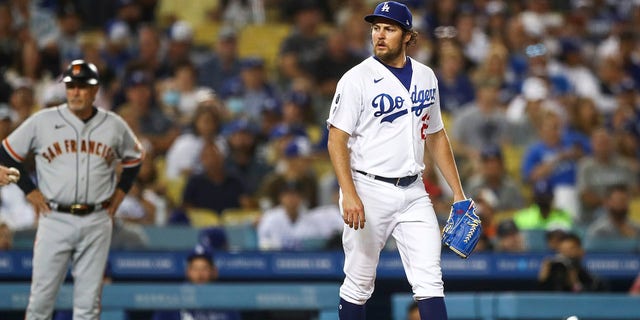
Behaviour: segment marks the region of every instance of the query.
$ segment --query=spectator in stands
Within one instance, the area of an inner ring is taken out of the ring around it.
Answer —
[[[179,133],[179,129],[175,124],[162,110],[159,106],[154,103],[153,96],[154,94],[153,81],[149,74],[143,70],[134,70],[128,75],[124,86],[125,90],[126,100],[124,104],[118,108],[118,112],[126,119],[130,121],[134,124],[133,128],[138,128],[141,139],[147,139],[151,142],[153,152],[164,155]]]
[[[12,111],[12,121],[16,127],[29,117],[35,110],[40,109],[36,105],[34,86],[33,81],[26,78],[17,78],[11,83],[13,90],[10,96],[9,104]]]
[[[544,259],[541,265],[538,276],[538,289],[545,291],[584,292],[605,291],[608,289],[605,283],[587,270],[583,265],[584,250],[582,246],[580,238],[574,234],[568,234],[559,243],[557,255]]]
[[[295,182],[301,184],[301,191],[305,205],[310,208],[317,206],[318,202],[318,184],[317,177],[314,170],[309,164],[309,157],[311,150],[311,146],[307,138],[301,137],[297,137],[288,141],[284,146],[282,162],[276,167],[276,171],[264,177],[262,184],[258,192],[260,207],[264,209],[272,207],[279,203],[280,193],[281,188],[288,183]]]
[[[79,36],[82,26],[82,19],[75,5],[71,2],[60,3],[57,9],[56,15],[57,19],[57,25],[60,31],[56,41],[58,44],[58,48],[60,61],[60,65],[65,65],[70,61],[80,58],[81,50],[79,46]]]
[[[461,50],[454,42],[448,41],[443,43],[438,52],[438,65],[436,69],[436,73],[438,78],[438,84],[442,109],[444,113],[453,114],[467,107],[469,103],[473,102],[475,98],[475,89],[469,77],[465,72],[465,62]]]
[[[13,232],[7,223],[2,220],[0,220],[0,251],[6,251],[10,250],[13,246]]]
[[[496,219],[494,206],[495,202],[495,198],[488,196],[479,195],[473,198],[477,209],[477,213],[481,220],[482,228],[482,232],[484,236],[485,234],[487,240],[492,241],[497,241],[498,223]]]
[[[133,36],[129,26],[124,22],[120,21],[112,24],[107,28],[104,43],[100,49],[100,57],[104,60],[106,67],[118,77],[123,79],[127,66],[133,57],[132,46],[133,48]]]
[[[231,27],[227,26],[223,26],[218,33],[214,51],[209,56],[207,59],[198,65],[198,85],[208,87],[212,89],[217,93],[221,92],[226,81],[239,77],[241,69],[241,63],[238,54],[238,36],[236,31]]]
[[[570,233],[566,230],[562,228],[553,227],[555,228],[550,229],[545,232],[545,238],[546,246],[548,250],[556,253],[559,249],[560,244],[565,237]]]
[[[640,239],[640,225],[630,219],[629,214],[629,209],[631,198],[630,190],[624,185],[615,185],[608,188],[603,204],[601,212],[596,214],[598,218],[588,226],[585,241],[589,240],[606,239]]]
[[[549,91],[547,83],[539,77],[530,77],[523,82],[521,93],[512,99],[508,104],[506,112],[507,119],[511,128],[511,143],[517,146],[526,147],[538,139],[538,131],[544,120],[545,109],[554,108],[553,101],[549,97]]]
[[[260,146],[257,128],[247,120],[240,119],[230,122],[223,128],[222,133],[226,140],[229,149],[225,161],[225,171],[230,172],[235,172],[245,184],[247,194],[254,200],[259,187],[264,178],[272,171],[272,167],[258,154]],[[251,207],[257,206],[256,204]]]
[[[471,78],[474,83],[477,83],[485,79],[493,79],[499,81],[499,86],[498,101],[500,105],[506,105],[515,97],[517,93],[512,82],[513,79],[510,79],[507,67],[508,57],[509,52],[505,45],[499,41],[495,41],[489,48],[487,55],[480,65],[471,73]]]
[[[147,235],[141,225],[127,222],[119,218],[113,218],[113,229],[110,247],[111,250],[143,250],[149,247],[149,240]]]
[[[573,227],[573,222],[571,216],[564,210],[554,207],[554,195],[552,187],[549,182],[539,181],[533,187],[533,197],[534,203],[528,207],[515,212],[514,216],[514,220],[520,230],[549,230],[555,228],[569,229]]]
[[[565,133],[565,126],[559,114],[555,111],[547,110],[544,114],[544,120],[540,126],[539,140],[527,148],[522,163],[522,176],[524,181],[529,184],[534,185],[539,182],[546,182],[553,190],[556,207],[566,210],[573,217],[578,216],[578,199],[576,187],[576,177],[577,163],[585,154],[589,154],[591,150],[589,141],[585,141],[569,136]]]
[[[142,189],[142,198],[152,204],[155,208],[154,215],[154,219],[153,223],[158,226],[162,226],[166,224],[168,217],[168,210],[176,205],[170,202],[167,196],[167,183],[165,179],[161,179],[158,170],[157,160],[155,156],[152,152],[146,152],[145,158],[142,162],[139,173],[137,177],[137,181]]]
[[[597,209],[601,207],[603,203],[608,189],[613,186],[621,184],[626,185],[629,190],[633,192],[637,186],[637,180],[631,165],[624,159],[618,156],[616,152],[614,143],[610,133],[604,128],[599,128],[592,133],[591,142],[593,150],[593,155],[582,158],[578,163],[577,180],[577,187],[580,198],[581,210],[578,217],[581,224],[586,225],[594,221]]]
[[[123,200],[116,213],[116,217],[117,217],[127,222],[144,225],[155,224],[155,217],[156,209],[155,205],[148,200],[144,198],[142,184],[137,180],[133,183],[132,187]]]
[[[179,126],[186,126],[192,121],[194,113],[200,103],[199,98],[203,98],[203,92],[212,90],[205,87],[200,87],[196,85],[198,71],[195,65],[187,60],[176,63],[173,67],[173,72],[172,77],[163,82],[163,90],[159,93],[162,98],[163,104],[168,115],[175,119]]]
[[[476,13],[469,8],[465,8],[460,11],[456,18],[456,28],[457,32],[456,39],[458,43],[460,43],[465,58],[475,65],[480,64],[486,57],[490,45],[488,36],[483,29],[478,26],[478,21]]]
[[[221,98],[224,100],[229,112],[233,118],[246,118],[258,125],[262,122],[262,115],[265,110],[278,110],[280,106],[280,98],[279,93],[268,77],[266,72],[264,59],[259,57],[249,57],[242,60],[241,65],[241,71],[239,77],[229,79],[224,85],[220,93]]]
[[[290,181],[278,186],[279,199],[278,205],[263,212],[257,227],[258,245],[261,250],[296,250],[305,249],[308,242],[325,241],[331,238],[335,231],[338,224],[342,227],[341,216],[335,212],[320,211],[310,212],[305,204],[303,195],[304,187],[300,182]],[[328,215],[336,214],[332,217]]]
[[[215,282],[218,278],[218,270],[215,264],[213,255],[200,246],[196,246],[196,248],[188,255],[186,260],[187,264],[186,269],[186,282],[192,285],[205,285]],[[237,320],[241,319],[240,313],[235,311],[201,309],[189,310],[179,310],[157,311],[153,313],[151,320],[172,320],[195,319]]]
[[[189,176],[201,170],[200,152],[205,144],[214,142],[221,152],[226,153],[226,143],[223,137],[218,134],[220,130],[221,122],[220,116],[216,109],[208,105],[201,105],[196,110],[192,118],[191,125],[187,130],[177,137],[167,152],[166,157],[166,178],[170,180],[174,180]]]
[[[163,70],[166,73],[159,76],[162,78],[176,76],[179,67],[187,64],[191,64],[195,63],[193,55],[193,35],[194,31],[192,26],[188,21],[180,20],[173,23],[169,29],[167,42],[166,44],[167,48],[166,55],[163,61],[164,65]]]
[[[205,143],[202,148],[200,154],[200,159],[202,166],[202,172],[191,173],[187,181],[183,193],[183,206],[186,208],[202,208],[212,210],[219,214],[224,210],[230,208],[239,208],[248,206],[248,201],[243,181],[232,172],[225,172],[224,167],[224,154],[214,143]]]
[[[294,26],[291,33],[284,39],[280,45],[280,51],[278,65],[278,69],[283,81],[286,83],[300,76],[310,76],[313,71],[315,64],[322,54],[326,43],[325,37],[320,33],[320,29],[323,18],[320,5],[317,0],[303,0],[292,2],[293,8]]]
[[[160,79],[169,75],[166,71],[163,70],[162,60],[166,51],[162,44],[163,40],[159,30],[155,25],[149,24],[143,24],[137,31],[137,53],[131,62],[133,64],[140,65],[142,69],[155,79]]]
[[[347,39],[347,34],[341,30],[332,30],[329,34],[327,39],[326,46],[316,62],[315,63],[311,74],[317,86],[318,93],[324,96],[332,96],[335,91],[336,86],[339,79],[344,73],[361,61],[362,57],[349,50]]]
[[[451,131],[451,138],[456,155],[459,157],[462,163],[461,175],[468,177],[470,172],[474,172],[480,159],[480,152],[484,149],[490,146],[498,146],[508,142],[509,138],[508,124],[504,112],[499,106],[498,95],[500,83],[497,79],[479,79],[476,84],[476,99],[465,106],[454,115]]]
[[[501,149],[498,145],[489,145],[482,149],[480,153],[480,166],[478,172],[469,178],[464,189],[471,197],[476,198],[480,197],[493,199],[493,209],[499,212],[519,209],[524,206],[524,198],[521,191],[521,188],[515,180],[507,174]]]
[[[494,247],[496,252],[505,252],[512,253],[525,252],[526,250],[524,239],[522,234],[515,223],[512,219],[505,219],[498,224],[497,231],[497,236]]]
[[[315,120],[311,93],[304,90],[292,90],[284,95],[282,107],[282,115],[281,120],[278,125],[283,125],[291,127],[297,127],[303,129],[312,144],[316,145],[322,136],[321,126],[317,125]]]

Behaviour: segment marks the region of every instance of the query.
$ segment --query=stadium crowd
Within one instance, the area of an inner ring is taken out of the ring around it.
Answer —
[[[5,137],[34,111],[64,103],[65,90],[58,77],[65,66],[74,59],[84,59],[98,66],[102,83],[96,105],[120,114],[142,141],[147,153],[138,179],[116,215],[120,226],[190,224],[195,228],[221,225],[242,218],[251,219],[260,250],[302,249],[319,238],[325,247],[335,246],[343,226],[337,204],[337,188],[326,150],[326,120],[338,77],[371,53],[367,23],[362,19],[376,3],[371,1],[255,0],[183,1],[165,0],[1,0],[0,9],[0,139]],[[640,96],[640,1],[592,0],[452,0],[426,1],[410,0],[416,29],[420,32],[417,45],[410,48],[410,55],[433,68],[439,80],[439,98],[467,195],[475,198],[484,226],[484,238],[477,250],[521,253],[532,248],[521,232],[538,229],[545,233],[549,250],[566,235],[577,234],[588,250],[600,238],[640,239]],[[36,220],[18,185],[1,188],[0,218],[11,232],[35,227]],[[422,177],[442,222],[446,221],[452,196],[438,173],[429,164]]]

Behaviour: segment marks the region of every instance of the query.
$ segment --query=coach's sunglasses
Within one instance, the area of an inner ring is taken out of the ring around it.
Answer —
[[[70,82],[65,84],[66,85],[66,89],[77,89],[75,88],[82,89],[86,89],[90,87],[90,85],[86,83],[76,82]]]

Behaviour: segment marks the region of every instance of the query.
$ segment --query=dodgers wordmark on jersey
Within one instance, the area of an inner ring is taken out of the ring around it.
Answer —
[[[430,68],[412,60],[413,74],[409,92],[403,85],[385,66],[374,58],[370,57],[347,72],[339,82],[332,103],[328,123],[350,134],[349,146],[351,150],[351,165],[353,169],[388,177],[400,177],[418,174],[424,169],[424,144],[427,135],[438,131],[444,128],[441,117],[436,76]],[[358,150],[367,150],[369,156],[365,157]],[[407,144],[397,144],[402,140]],[[405,139],[396,139],[404,135]]]

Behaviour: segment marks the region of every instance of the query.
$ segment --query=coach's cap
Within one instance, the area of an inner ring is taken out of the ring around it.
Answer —
[[[364,17],[364,20],[372,24],[377,17],[389,19],[394,21],[401,25],[404,29],[408,30],[412,29],[412,15],[410,11],[407,6],[401,3],[394,1],[386,1],[377,5],[375,9],[373,14],[368,15]]]
[[[67,68],[63,75],[62,81],[66,83],[73,82],[83,82],[92,85],[96,85],[99,83],[99,79],[97,67],[94,64],[86,62],[83,60],[79,59],[71,62]]]

